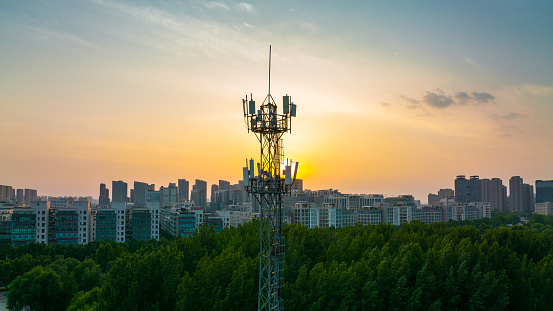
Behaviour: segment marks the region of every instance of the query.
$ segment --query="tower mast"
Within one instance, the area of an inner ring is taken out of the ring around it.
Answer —
[[[243,169],[244,185],[247,191],[252,194],[259,206],[260,218],[260,258],[259,279],[258,310],[284,310],[283,301],[281,293],[283,285],[284,241],[282,234],[282,197],[289,192],[295,179],[298,166],[296,161],[293,177],[292,172],[293,161],[284,162],[282,143],[282,137],[284,133],[291,132],[292,117],[296,117],[296,105],[292,103],[289,95],[283,96],[282,114],[278,112],[276,103],[272,97],[270,90],[271,50],[270,46],[269,61],[269,92],[261,105],[257,107],[252,96],[243,100],[243,111],[248,130],[255,134],[260,144],[260,162],[254,165],[254,159],[246,160],[246,165]],[[280,170],[283,165],[285,170]]]

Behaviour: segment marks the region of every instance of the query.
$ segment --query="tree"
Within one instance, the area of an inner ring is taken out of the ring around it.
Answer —
[[[17,277],[10,285],[10,290],[8,293],[8,300],[7,305],[10,310],[22,311],[25,306],[29,306],[31,310],[46,311],[65,310],[68,303],[66,290],[63,285],[61,278],[53,269],[49,268],[44,269],[42,266],[38,266],[21,276]]]
[[[67,311],[88,311],[97,310],[101,300],[101,290],[98,286],[89,291],[85,292],[81,291],[76,294],[71,301]]]

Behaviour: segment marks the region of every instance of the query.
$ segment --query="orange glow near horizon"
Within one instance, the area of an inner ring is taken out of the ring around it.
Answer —
[[[241,99],[251,92],[259,104],[267,93],[268,47],[272,43],[271,93],[280,106],[282,95],[289,94],[299,109],[290,133],[283,136],[284,156],[300,163],[297,177],[304,180],[304,188],[313,190],[333,188],[348,193],[412,194],[424,202],[428,193],[452,187],[455,176],[460,174],[502,178],[505,185],[512,175],[521,175],[528,184],[537,179],[552,179],[553,87],[551,46],[543,43],[549,34],[532,37],[538,26],[524,32],[522,25],[513,25],[508,40],[485,20],[469,25],[450,3],[423,11],[417,6],[406,9],[383,4],[376,15],[369,4],[355,4],[359,10],[338,10],[297,3],[283,14],[279,3],[259,3],[247,11],[229,5],[223,12],[202,3],[185,3],[170,10],[155,4],[103,2],[65,4],[66,16],[45,3],[0,6],[0,39],[5,42],[0,61],[0,183],[19,188],[37,189],[40,195],[98,195],[100,182],[110,186],[112,180],[141,181],[165,186],[182,178],[204,180],[213,185],[221,179],[236,183],[241,177],[245,158],[259,160],[259,142],[243,125]],[[531,6],[521,5],[533,19],[547,21]],[[434,27],[444,13],[451,22],[445,30]],[[282,13],[274,20],[258,20],[268,12]],[[488,38],[496,38],[501,44],[490,46]],[[510,16],[502,8],[495,18]]]

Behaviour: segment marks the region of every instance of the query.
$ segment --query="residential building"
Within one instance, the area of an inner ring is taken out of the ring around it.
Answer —
[[[33,189],[24,189],[24,196],[25,206],[30,206],[30,205],[32,201],[36,201],[38,199],[37,190]]]
[[[78,240],[77,244],[86,244],[91,241],[91,225],[92,221],[91,210],[91,201],[85,201],[81,200],[79,201],[74,201],[73,207],[78,213]]]
[[[21,208],[14,208],[12,213],[11,228],[11,246],[16,247],[26,245],[32,242],[36,242],[37,221],[37,217],[36,212],[34,208],[26,207]],[[41,239],[41,241],[47,241],[47,235],[45,235],[46,239]]]
[[[523,186],[523,197],[524,211],[526,212],[530,212],[534,211],[535,199],[534,192],[534,188],[532,185],[524,183]]]
[[[178,203],[178,189],[175,183],[170,183],[168,187],[160,187],[160,199],[161,207],[168,207],[172,206],[177,203]]]
[[[471,202],[480,202],[482,198],[481,185],[481,181],[478,176],[471,176],[470,180],[466,180],[465,175],[458,175],[455,181],[455,201],[460,203]]]
[[[24,190],[25,189],[17,189],[16,192],[16,201],[19,203],[21,203],[25,201]]]
[[[199,226],[204,223],[204,212],[202,208],[194,206],[194,202],[183,202],[173,207],[161,207],[161,227],[172,235],[184,237],[195,235],[194,234]]]
[[[413,210],[413,218],[414,220],[418,220],[427,224],[444,221],[443,220],[443,209],[440,207],[423,207],[425,208],[417,209]]]
[[[178,179],[178,202],[189,201],[189,192],[190,194],[189,187],[189,182],[185,179]]]
[[[301,179],[295,179],[293,183],[291,189],[293,191],[303,192],[303,180]]]
[[[513,176],[509,181],[509,203],[510,212],[530,212],[534,210],[534,201],[533,186],[523,183],[523,179],[519,176]]]
[[[536,204],[538,203],[553,202],[553,180],[536,180],[535,184],[536,200],[535,198]]]
[[[0,201],[9,201],[17,199],[15,198],[14,189],[10,186],[4,185],[0,185]]]
[[[35,241],[33,242],[44,244],[49,244],[49,238],[51,227],[51,216],[54,211],[51,206],[51,202],[47,201],[31,201],[30,208],[34,211],[35,215],[36,225],[35,224],[36,232]]]
[[[160,191],[151,190],[147,190],[146,193],[146,202],[160,202]]]
[[[364,226],[369,225],[376,225],[382,222],[382,215],[381,208],[379,207],[368,207],[359,210],[358,209],[354,215],[356,224],[358,223],[364,225]]]
[[[112,202],[111,207],[115,210],[116,214],[116,223],[115,230],[116,228],[115,237],[116,237],[115,241],[118,242],[124,242],[126,239],[126,226],[127,212],[126,214],[127,209],[126,202]],[[98,234],[98,228],[97,230],[97,236]]]
[[[113,241],[117,241],[118,216],[118,210],[114,208],[105,206],[106,207],[99,207],[93,215],[92,237],[92,241],[105,241],[109,240]]]
[[[11,242],[12,226],[12,216],[13,208],[0,208],[0,244],[8,244]]]
[[[546,216],[553,215],[553,211],[551,209],[552,202],[541,202],[535,204],[535,211],[533,211],[537,214],[546,215]]]
[[[231,185],[230,182],[223,180],[219,180],[218,189],[216,190],[229,190],[231,189]]]
[[[142,182],[134,181],[133,202],[135,207],[145,207],[146,205],[146,192],[150,189],[151,189],[149,184],[147,183]]]
[[[99,206],[109,206],[110,202],[109,195],[109,190],[104,183],[102,183],[101,182],[100,187]]]
[[[118,202],[122,202],[126,203],[127,201],[127,193],[128,195],[127,183],[126,183],[122,181],[113,181],[112,184],[112,203]]]
[[[195,205],[202,208],[204,210],[206,210],[207,206],[207,184],[206,182],[202,180],[196,179],[191,194],[191,201],[195,202],[196,204]]]
[[[428,196],[428,205],[430,206],[434,206],[438,204],[439,202],[439,196],[437,194],[429,193]]]
[[[447,189],[440,189],[438,192],[438,200],[440,201],[447,198],[454,198],[455,196],[454,190],[446,188]]]
[[[507,211],[507,202],[506,187],[502,184],[502,180],[498,178],[494,178],[490,179],[481,179],[482,198],[481,202],[488,202],[494,211],[505,212]]]

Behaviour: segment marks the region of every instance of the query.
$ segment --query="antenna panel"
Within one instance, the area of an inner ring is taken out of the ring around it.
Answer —
[[[286,166],[285,171],[285,185],[290,185],[292,184],[291,175],[291,166]]]
[[[251,178],[255,178],[254,162],[254,160],[252,159],[250,159],[250,170]]]
[[[255,114],[255,101],[251,100],[249,102],[249,114]]]
[[[247,187],[249,186],[249,178],[248,169],[249,168],[245,167],[243,169],[243,176],[244,186]]]

